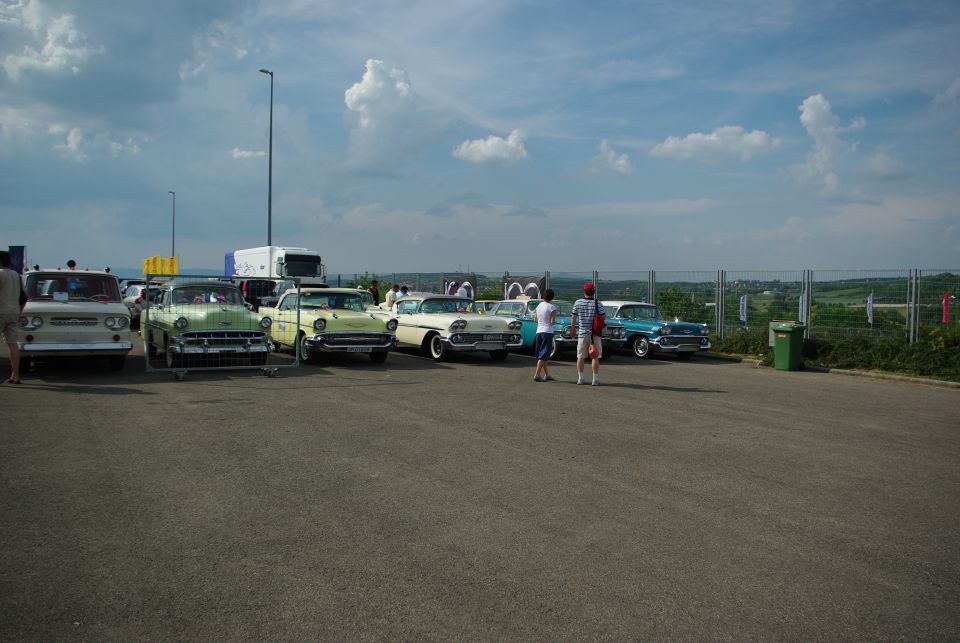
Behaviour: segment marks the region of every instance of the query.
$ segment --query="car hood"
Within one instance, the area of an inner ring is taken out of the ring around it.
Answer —
[[[300,310],[300,324],[312,326],[316,319],[324,319],[326,323],[325,331],[338,330],[367,330],[386,331],[386,319],[379,317],[373,317],[370,313],[345,310],[311,310]]]
[[[51,300],[29,300],[20,314],[25,315],[75,315],[79,314],[116,315],[129,316],[129,309],[122,302],[101,302],[86,300],[56,301]]]
[[[259,322],[263,315],[253,313],[244,306],[240,305],[224,305],[205,304],[201,305],[186,305],[172,306],[163,310],[156,308],[149,308],[150,317],[163,317],[169,319],[184,317],[191,323],[187,330],[196,329],[195,324],[215,326],[233,326],[238,327],[259,326]]]
[[[664,320],[635,320],[618,319],[610,321],[615,321],[621,324],[628,330],[638,330],[647,331],[658,330],[662,327],[668,325],[673,329],[671,334],[690,334],[699,335],[700,331],[705,325],[703,324],[688,322],[679,322]]]
[[[412,315],[400,315],[396,318],[402,323],[409,317],[415,318],[420,326],[439,329],[447,329],[451,323],[457,320],[463,320],[467,322],[467,327],[461,332],[469,332],[474,331],[507,332],[509,328],[508,324],[512,319],[500,318],[488,315],[482,315],[474,313],[421,313]]]

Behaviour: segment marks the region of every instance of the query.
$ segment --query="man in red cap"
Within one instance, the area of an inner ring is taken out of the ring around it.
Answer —
[[[602,355],[602,337],[593,335],[594,321],[595,316],[605,316],[605,311],[602,304],[595,297],[595,288],[593,282],[588,282],[583,285],[584,297],[576,301],[572,309],[571,324],[577,331],[578,342],[577,351],[577,369],[578,379],[577,384],[584,384],[583,375],[585,361],[589,356],[592,360],[592,385],[599,385],[599,361]],[[591,347],[595,347],[594,355],[590,354]]]

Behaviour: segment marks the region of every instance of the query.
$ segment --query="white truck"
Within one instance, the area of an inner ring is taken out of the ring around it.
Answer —
[[[273,246],[260,247],[236,250],[225,253],[225,275],[263,279],[280,280],[295,277],[300,278],[302,287],[317,286],[326,286],[326,274],[325,267],[318,252],[304,248]]]

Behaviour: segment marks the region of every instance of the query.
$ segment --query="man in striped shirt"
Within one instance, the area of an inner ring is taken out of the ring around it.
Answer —
[[[585,361],[589,356],[589,349],[591,345],[596,346],[596,357],[592,357],[592,385],[597,386],[599,382],[599,361],[602,355],[602,337],[593,335],[593,323],[595,315],[605,316],[604,306],[595,298],[595,288],[593,282],[588,282],[583,285],[584,297],[576,301],[572,310],[571,323],[577,330],[578,341],[577,352],[577,369],[578,379],[577,384],[584,384],[583,375]]]

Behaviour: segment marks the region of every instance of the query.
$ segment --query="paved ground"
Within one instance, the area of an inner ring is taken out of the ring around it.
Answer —
[[[954,639],[960,635],[960,390],[809,372],[787,373],[727,362],[616,359],[603,366],[603,387],[575,387],[570,361],[552,367],[560,382],[533,384],[533,359],[518,354],[499,365],[480,355],[438,365],[412,354],[394,354],[380,367],[361,357],[286,372],[274,379],[251,373],[191,373],[185,381],[143,372],[142,358],[132,358],[124,373],[66,365],[41,367],[20,386],[0,385],[0,494],[0,640],[273,639]]]

